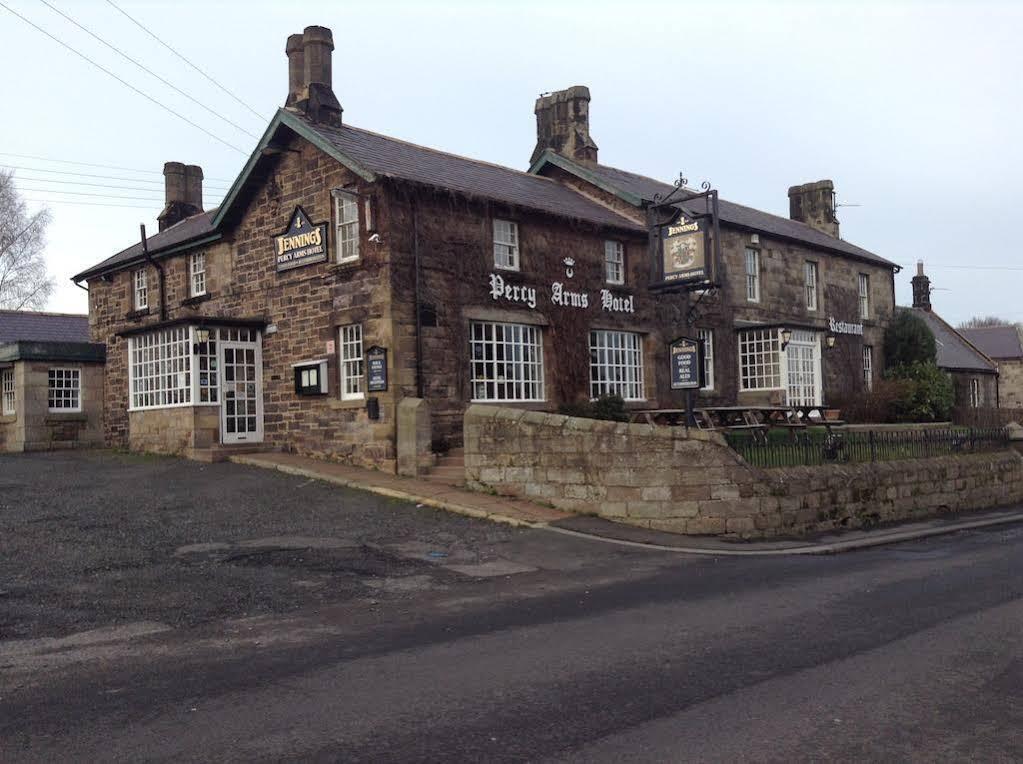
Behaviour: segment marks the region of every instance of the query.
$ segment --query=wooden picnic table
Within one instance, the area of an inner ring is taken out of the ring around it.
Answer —
[[[832,426],[844,424],[842,420],[830,420],[823,418],[823,406],[777,406],[751,405],[747,406],[703,406],[694,408],[693,415],[697,428],[707,430],[750,431],[756,439],[765,439],[767,430],[776,428],[788,431],[794,439],[797,432],[805,429],[811,424],[824,426],[829,432]],[[686,424],[686,409],[649,409],[632,411],[630,422],[644,422],[654,425],[678,426]],[[816,411],[817,417],[810,416]]]

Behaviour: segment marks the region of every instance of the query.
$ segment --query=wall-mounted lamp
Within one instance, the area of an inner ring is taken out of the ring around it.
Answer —
[[[197,343],[204,344],[208,342],[210,337],[210,329],[202,327],[197,327],[195,331],[196,335]]]
[[[827,334],[825,340],[825,345],[827,350],[830,350],[834,348],[836,343],[836,336],[833,334]]]
[[[781,350],[784,351],[791,341],[792,337],[792,330],[784,327],[781,331],[781,335],[782,341],[781,346]]]

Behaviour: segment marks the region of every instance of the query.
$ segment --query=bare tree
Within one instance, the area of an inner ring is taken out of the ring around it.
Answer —
[[[54,288],[54,281],[48,272],[43,256],[46,229],[50,221],[50,213],[45,208],[29,216],[25,203],[17,192],[12,172],[0,170],[0,308],[19,310],[26,309],[42,309],[46,304]]]
[[[965,329],[979,328],[997,326],[1014,326],[1015,322],[994,316],[975,316],[961,323],[958,328]]]

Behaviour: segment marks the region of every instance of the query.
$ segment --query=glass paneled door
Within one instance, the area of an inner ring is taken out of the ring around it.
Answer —
[[[225,342],[221,341],[221,420],[222,434],[221,439],[224,444],[257,443],[263,441],[263,419],[261,365],[261,354],[258,342],[253,343]]]
[[[787,404],[794,406],[821,406],[821,381],[820,344],[816,333],[803,330],[793,330],[791,340],[785,349],[787,360]]]

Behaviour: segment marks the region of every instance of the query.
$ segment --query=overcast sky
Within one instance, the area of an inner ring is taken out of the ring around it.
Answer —
[[[917,259],[924,259],[935,290],[934,308],[952,323],[983,313],[1023,321],[1023,260],[1017,256],[1021,169],[1023,3],[849,2],[519,2],[220,2],[113,0],[258,113],[258,117],[160,45],[104,0],[46,0],[213,110],[258,137],[287,94],[286,36],[314,23],[334,32],[334,87],[350,124],[455,153],[525,169],[535,141],[534,101],[538,93],[584,83],[591,89],[591,130],[604,163],[671,181],[682,170],[692,183],[708,180],[729,200],[787,216],[789,185],[831,177],[844,207],[839,210],[842,237],[906,267],[896,278],[899,303],[911,302],[909,281]],[[4,118],[0,128],[0,164],[15,167],[25,198],[47,200],[54,215],[46,257],[59,281],[50,310],[86,312],[86,295],[68,277],[136,241],[140,221],[154,232],[162,200],[161,165],[171,160],[202,165],[206,174],[207,206],[215,206],[257,141],[141,71],[36,0],[0,1],[238,150],[230,148],[139,95],[0,7],[0,52]],[[129,168],[135,172],[20,158],[14,154]],[[111,177],[44,173],[40,169]]]

